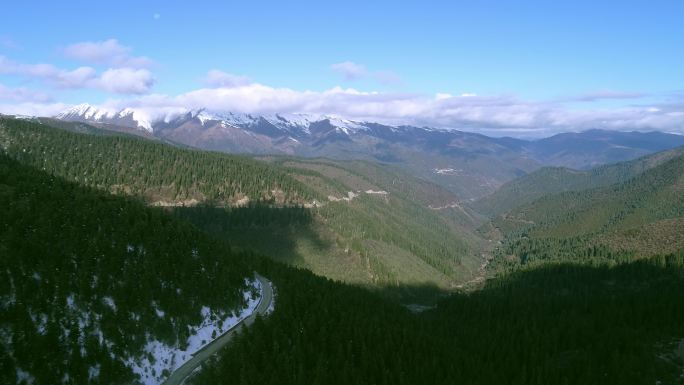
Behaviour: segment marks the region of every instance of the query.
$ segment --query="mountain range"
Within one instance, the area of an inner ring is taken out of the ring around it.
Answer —
[[[531,203],[544,196],[571,191],[579,191],[608,186],[626,181],[674,158],[684,155],[684,146],[660,152],[628,161],[604,165],[588,170],[576,170],[564,167],[544,167],[536,171],[506,183],[493,193],[473,202],[472,207],[485,215],[494,216],[508,212],[517,207]]]
[[[345,160],[369,160],[395,164],[414,175],[446,187],[463,200],[472,200],[491,193],[506,182],[546,166],[555,166],[585,169],[604,164],[629,160],[652,153],[684,145],[684,136],[658,132],[627,132],[592,130],[576,133],[564,133],[541,139],[527,140],[507,137],[499,138],[457,130],[355,121],[333,116],[298,114],[283,114],[261,115],[224,112],[212,112],[202,109],[176,112],[153,118],[140,109],[128,108],[115,111],[82,104],[64,111],[52,118],[57,120],[88,123],[102,128],[155,138],[201,149],[244,154],[269,154],[327,158]]]
[[[300,384],[310,381],[333,384],[376,382],[440,384],[460,379],[473,384],[526,383],[533,377],[544,383],[680,383],[682,359],[675,355],[684,333],[683,285],[684,156],[680,148],[586,171],[547,166],[506,184],[499,192],[465,206],[452,191],[406,173],[399,166],[434,159],[407,145],[406,163],[297,158],[292,156],[242,156],[170,146],[172,140],[158,135],[161,124],[153,124],[152,132],[108,123],[89,124],[48,118],[0,119],[0,200],[7,209],[0,218],[0,284],[0,372],[0,383],[91,383],[95,382],[161,384],[182,357],[214,338],[212,322],[250,308],[250,273],[255,270],[272,280],[277,294],[273,313],[242,330],[220,353],[220,360],[208,360],[191,384],[218,383],[227,378],[242,383]],[[610,137],[595,132],[561,135],[569,143],[587,136]],[[655,148],[646,140],[632,147],[648,153]],[[644,135],[656,141],[662,134],[618,134],[625,144],[630,135]],[[393,369],[378,375],[377,356]],[[458,174],[442,168],[433,175]],[[569,146],[568,154],[581,154]]]
[[[641,158],[637,160],[595,169],[588,173],[567,178],[567,183],[558,183],[558,173],[541,173],[518,184],[528,186],[534,195],[543,190],[535,185],[551,185],[546,194],[528,203],[529,196],[517,194],[515,188],[504,188],[502,194],[512,200],[521,199],[513,208],[497,216],[483,230],[495,229],[491,234],[502,233],[504,245],[498,249],[494,265],[507,268],[563,261],[616,264],[660,254],[664,255],[679,252],[684,246],[681,229],[684,224],[684,156],[681,148]],[[496,208],[502,209],[498,204],[501,200],[497,198],[489,202]]]

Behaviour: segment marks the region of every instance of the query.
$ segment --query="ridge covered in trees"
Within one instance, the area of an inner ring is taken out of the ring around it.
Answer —
[[[623,182],[604,187],[548,195],[494,219],[490,225],[503,233],[503,245],[498,248],[493,267],[508,269],[531,263],[537,264],[552,261],[599,261],[615,263],[658,254],[676,252],[684,246],[684,233],[678,225],[684,217],[684,155],[677,155]],[[650,242],[656,238],[660,242]]]
[[[629,180],[659,165],[684,154],[684,146],[670,150],[660,152],[629,161],[605,165],[586,170],[575,170],[563,167],[545,167],[504,184],[493,193],[484,197],[473,203],[473,207],[483,213],[493,216],[500,215],[524,205],[529,204],[542,197],[569,191],[579,191],[609,186]]]
[[[592,265],[557,264],[521,270],[505,277],[489,280],[483,289],[467,294],[455,294],[439,302],[436,309],[416,314],[361,289],[328,281],[305,272],[269,264],[263,268],[278,288],[278,307],[274,314],[244,331],[190,382],[194,384],[447,384],[682,384],[683,358],[675,353],[684,335],[684,252],[630,263]]]
[[[95,156],[101,149],[92,136],[67,136],[61,131],[45,127],[1,120],[0,147],[12,157],[0,156],[0,208],[0,265],[0,383],[18,383],[20,370],[33,374],[38,384],[67,383],[130,383],[136,381],[122,360],[139,351],[149,337],[170,343],[184,340],[188,325],[198,322],[202,305],[231,310],[241,306],[245,280],[255,269],[273,281],[277,292],[275,312],[245,329],[190,381],[196,384],[578,384],[683,384],[684,357],[675,354],[684,337],[684,251],[643,253],[634,249],[616,250],[605,240],[654,223],[652,231],[670,230],[675,239],[681,213],[682,159],[674,158],[618,185],[547,196],[493,222],[506,237],[490,265],[492,277],[479,290],[442,297],[435,308],[417,314],[378,293],[327,279],[258,255],[229,249],[237,239],[242,251],[254,243],[277,251],[281,244],[297,243],[302,231],[311,231],[312,243],[333,242],[360,255],[371,250],[388,259],[369,271],[387,273],[389,283],[399,272],[391,270],[405,263],[401,249],[424,257],[437,273],[477,244],[467,238],[452,240],[445,236],[478,224],[482,219],[465,208],[450,217],[427,207],[451,198],[433,186],[404,179],[401,173],[364,163],[344,164],[326,160],[279,160],[270,165],[246,159],[246,163],[271,169],[275,180],[291,180],[294,193],[287,197],[322,199],[347,192],[381,189],[389,194],[368,194],[310,209],[297,204],[279,206],[265,194],[260,204],[226,207],[211,201],[193,207],[149,208],[138,199],[109,195],[111,179],[84,179],[108,167]],[[150,203],[158,197],[148,194],[176,162],[156,162],[177,150],[180,158],[224,156],[178,149],[115,135],[104,139],[124,154],[133,149],[152,149],[152,162],[144,165],[134,157],[130,166],[142,172],[129,177],[136,189],[115,192],[140,196]],[[58,158],[73,138],[83,151],[58,167]],[[429,289],[418,280],[397,287],[417,292]],[[332,239],[316,238],[323,223]],[[191,168],[214,164],[191,161]],[[99,377],[91,378],[92,367],[98,367]],[[247,183],[257,193],[264,186]],[[147,165],[158,167],[149,177]]]
[[[200,324],[202,307],[230,312],[244,307],[245,280],[253,275],[244,260],[236,257],[222,244],[204,235],[191,225],[177,220],[158,209],[147,208],[137,201],[114,196],[55,177],[21,164],[0,153],[0,337],[0,383],[13,384],[20,382],[19,373],[29,373],[37,384],[132,383],[136,378],[123,362],[141,355],[143,347],[150,338],[173,346],[186,341],[190,326]]]
[[[388,166],[369,163],[281,158],[259,160],[211,152],[180,148],[136,137],[99,131],[95,128],[78,129],[84,133],[73,132],[32,121],[2,118],[0,122],[0,148],[11,157],[23,163],[78,183],[118,194],[139,197],[149,204],[174,207],[176,212],[242,250],[252,250],[338,280],[374,286],[429,283],[445,288],[470,277],[479,265],[476,249],[482,241],[474,232],[475,224],[472,213],[461,213],[456,209],[436,210],[430,207],[447,206],[457,200],[452,193],[431,183],[417,179]]]
[[[23,163],[79,183],[115,193],[138,196],[151,203],[178,205],[190,205],[205,201],[223,205],[233,205],[246,197],[248,201],[295,203],[313,198],[307,188],[282,171],[246,157],[180,148],[127,135],[98,135],[70,132],[31,121],[5,118],[0,118],[0,147],[5,153]]]

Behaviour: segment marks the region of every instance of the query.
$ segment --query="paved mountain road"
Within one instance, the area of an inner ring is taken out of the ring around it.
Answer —
[[[261,298],[254,312],[220,336],[202,348],[194,354],[193,358],[174,371],[162,385],[181,385],[190,375],[195,370],[205,361],[228,343],[242,326],[250,326],[254,321],[257,314],[265,315],[273,300],[273,294],[271,282],[260,275],[256,274],[256,279],[258,279],[261,285]]]

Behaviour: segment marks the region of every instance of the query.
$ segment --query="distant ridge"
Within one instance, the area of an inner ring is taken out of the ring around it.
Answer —
[[[492,194],[482,198],[473,204],[477,210],[488,215],[494,216],[502,214],[517,207],[527,204],[546,195],[570,191],[577,191],[606,186],[625,181],[676,157],[684,155],[684,146],[673,149],[645,156],[634,160],[607,165],[588,170],[575,170],[564,167],[545,167],[507,183]]]
[[[62,121],[83,122],[104,128],[160,138],[171,142],[204,149],[231,153],[289,155],[349,160],[354,159],[377,161],[397,164],[416,176],[441,185],[458,195],[461,200],[473,200],[491,193],[505,183],[545,166],[554,166],[586,169],[600,165],[630,160],[656,152],[684,145],[684,136],[657,132],[628,132],[593,130],[576,133],[565,133],[542,139],[534,140],[489,137],[481,134],[456,130],[356,121],[337,116],[304,114],[246,114],[231,112],[214,112],[203,109],[177,109],[154,116],[142,109],[130,108],[115,110],[82,104],[66,110],[53,117]]]

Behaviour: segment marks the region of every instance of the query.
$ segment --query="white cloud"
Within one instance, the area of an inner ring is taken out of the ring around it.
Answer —
[[[97,89],[108,92],[127,94],[141,94],[149,92],[155,81],[151,72],[147,69],[119,68],[109,69],[100,74],[92,67],[80,67],[73,70],[60,69],[50,64],[26,64],[14,62],[0,55],[0,74],[15,75],[31,79],[41,79],[58,88],[67,89],[77,89],[86,88]]]
[[[151,72],[145,69],[119,68],[105,70],[99,78],[94,80],[94,86],[103,90],[114,93],[129,94],[143,94],[148,92],[154,84],[155,81]]]
[[[471,94],[453,95],[442,93],[431,96],[415,94],[376,92],[363,92],[353,88],[335,87],[325,91],[300,91],[287,88],[276,88],[256,83],[238,86],[198,89],[175,96],[159,95],[147,95],[136,99],[110,101],[107,106],[111,108],[135,107],[152,120],[170,114],[176,114],[192,109],[205,108],[211,111],[263,114],[282,113],[306,113],[338,116],[359,121],[374,121],[396,125],[407,124],[474,131],[493,135],[538,136],[552,134],[558,132],[599,128],[621,130],[658,130],[684,133],[684,104],[674,104],[599,110],[571,110],[562,104],[547,102],[529,102],[509,96],[496,96],[488,97]]]
[[[365,66],[349,61],[338,63],[331,65],[331,69],[341,75],[346,80],[357,80],[367,76],[368,72]]]
[[[211,87],[234,87],[247,85],[252,83],[251,79],[245,76],[237,75],[228,73],[218,70],[210,70],[204,80],[205,84]]]
[[[0,83],[0,100],[8,100],[16,102],[47,102],[52,101],[52,97],[45,93],[39,91],[35,91],[27,88],[22,87],[16,88],[8,87]]]
[[[59,103],[41,103],[26,102],[22,103],[10,103],[6,104],[0,103],[0,114],[15,115],[40,116],[53,116],[69,107],[69,104]]]
[[[131,55],[132,48],[120,44],[116,39],[109,39],[104,41],[75,43],[64,48],[63,52],[65,56],[89,63],[118,67],[141,68],[146,68],[152,65],[151,59],[141,56],[136,57]]]
[[[63,88],[89,87],[113,93],[145,94],[138,97],[107,101],[104,106],[111,110],[131,107],[150,120],[203,107],[213,112],[270,113],[306,113],[338,116],[359,121],[372,121],[397,125],[406,124],[473,131],[494,135],[539,136],[560,132],[598,128],[618,130],[656,130],[684,133],[684,98],[673,97],[666,103],[606,109],[574,109],[564,102],[537,102],[522,100],[512,96],[482,96],[470,93],[455,94],[441,93],[431,95],[391,92],[367,92],[352,88],[335,87],[324,91],[300,90],[273,87],[251,81],[247,78],[215,70],[208,72],[205,82],[210,86],[175,95],[146,94],[155,82],[151,74],[147,69],[115,68],[99,73],[88,66],[67,71],[45,64],[27,65],[14,63],[0,56],[0,73],[9,73],[43,79]],[[40,103],[42,96],[25,89],[21,91],[5,87],[0,93],[8,103],[1,106],[0,112],[42,115],[51,115],[58,104]]]
[[[384,85],[396,85],[401,83],[402,81],[398,74],[392,71],[370,71],[363,65],[350,61],[333,64],[330,68],[335,72],[342,76],[345,81],[353,81],[365,78],[371,78]]]
[[[375,92],[363,92],[356,89],[336,87],[325,91],[300,91],[287,88],[276,88],[256,83],[231,87],[204,88],[173,96],[155,94],[142,96],[134,99],[111,100],[104,105],[110,110],[131,107],[151,121],[170,115],[182,113],[192,109],[205,108],[211,111],[221,112],[264,113],[307,113],[339,116],[359,121],[373,121],[397,125],[406,124],[473,131],[493,135],[532,136],[543,136],[565,131],[575,131],[596,128],[619,130],[656,130],[684,133],[684,103],[637,106],[618,109],[572,110],[559,103],[525,101],[509,96],[495,96],[489,97],[467,94],[455,96],[443,93],[430,96],[425,95]],[[20,104],[19,113],[33,110],[40,111],[36,104]],[[51,111],[54,105],[46,105],[45,110]],[[3,106],[5,112],[12,112],[8,106]]]
[[[560,100],[561,101],[568,101],[591,102],[603,100],[628,99],[635,99],[642,98],[648,96],[648,94],[640,92],[628,92],[624,91],[604,90],[595,91],[586,93],[568,98]]]

